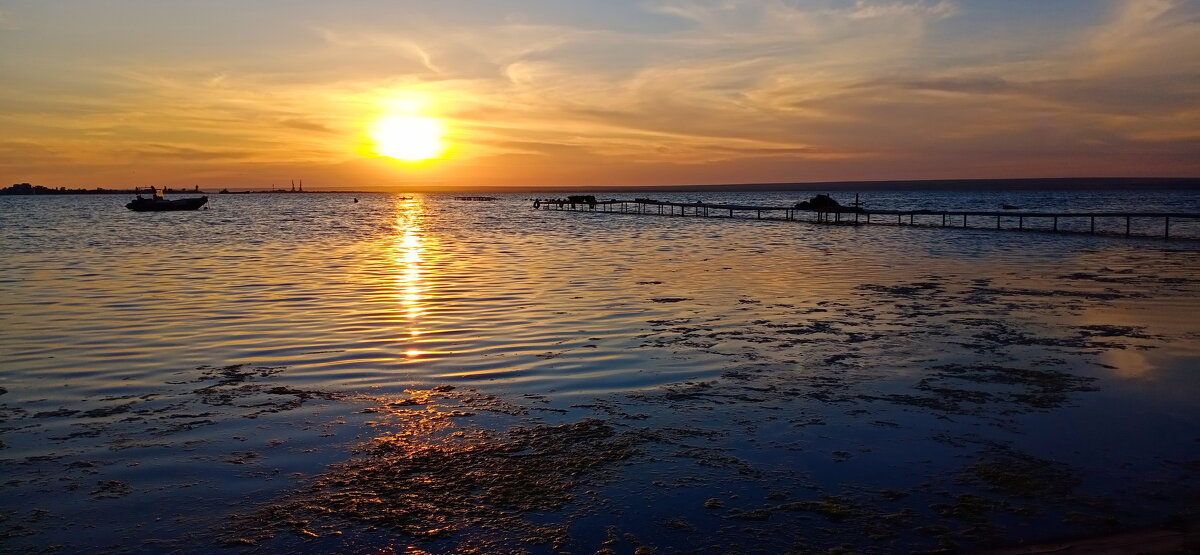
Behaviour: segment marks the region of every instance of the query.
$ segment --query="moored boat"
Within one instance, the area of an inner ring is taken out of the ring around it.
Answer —
[[[125,205],[127,208],[135,211],[163,211],[196,210],[208,202],[207,196],[171,200],[167,200],[160,198],[144,198],[140,196]]]

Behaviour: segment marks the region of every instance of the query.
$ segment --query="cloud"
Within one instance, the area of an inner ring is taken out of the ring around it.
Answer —
[[[944,0],[931,4],[924,2],[871,2],[864,0],[857,0],[851,13],[851,17],[855,19],[861,19],[883,17],[910,16],[928,17],[937,20],[949,18],[957,14],[959,9],[956,3]]]
[[[205,149],[181,147],[176,145],[162,144],[147,144],[125,152],[128,157],[139,160],[190,161],[201,161],[210,162],[248,159],[256,157],[253,153],[249,152],[225,149],[215,149],[211,150]]]

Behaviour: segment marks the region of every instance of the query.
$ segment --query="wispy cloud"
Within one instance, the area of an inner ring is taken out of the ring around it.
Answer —
[[[856,0],[851,17],[856,18],[866,18],[910,16],[930,17],[936,19],[943,19],[954,16],[959,9],[956,3],[944,0],[934,3],[922,2],[901,2],[897,1],[887,2],[872,2],[864,0]]]

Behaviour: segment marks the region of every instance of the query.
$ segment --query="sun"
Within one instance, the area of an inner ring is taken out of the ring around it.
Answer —
[[[375,152],[380,155],[406,161],[419,161],[438,158],[447,150],[443,138],[445,130],[442,122],[434,117],[406,116],[389,116],[375,122],[369,133],[375,145]]]

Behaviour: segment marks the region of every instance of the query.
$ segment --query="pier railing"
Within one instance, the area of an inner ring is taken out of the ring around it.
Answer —
[[[1200,221],[1200,213],[1154,212],[1060,212],[1013,210],[993,211],[971,211],[916,209],[912,210],[870,210],[847,207],[833,209],[813,210],[784,206],[768,206],[696,202],[673,202],[639,198],[631,200],[612,199],[589,202],[555,199],[534,201],[534,209],[688,217],[759,219],[797,221],[827,224],[880,224],[958,228],[1082,233],[1147,237],[1171,238],[1172,221]],[[1145,220],[1152,220],[1152,233],[1145,232]],[[1134,225],[1135,218],[1141,224],[1135,234]],[[1200,239],[1199,235],[1184,237],[1190,239]],[[1103,227],[1096,228],[1099,220]],[[1030,225],[1040,221],[1040,226]]]

